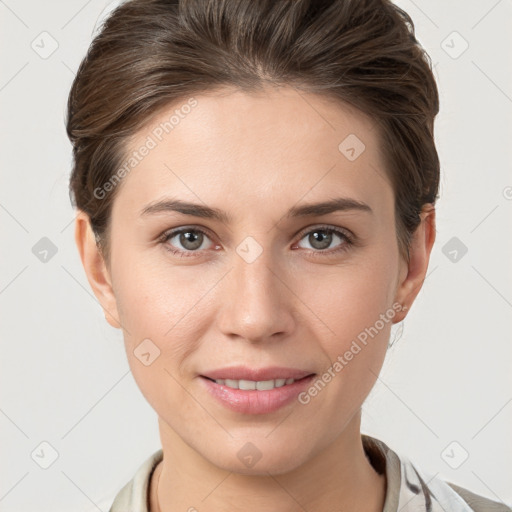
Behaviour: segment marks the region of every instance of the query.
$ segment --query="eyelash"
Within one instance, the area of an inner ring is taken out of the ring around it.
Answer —
[[[348,250],[351,246],[355,245],[355,241],[352,235],[347,234],[346,232],[339,229],[328,226],[319,225],[312,228],[308,228],[299,234],[299,242],[308,234],[317,231],[323,231],[329,233],[333,233],[339,236],[344,242],[332,250],[308,250],[315,257],[322,256],[320,257],[332,256]],[[183,251],[178,249],[174,249],[167,244],[168,240],[179,234],[190,231],[200,233],[208,237],[210,236],[206,231],[198,227],[186,227],[172,230],[165,232],[159,237],[158,241],[163,244],[165,248],[173,254],[182,258],[193,257],[202,251]]]

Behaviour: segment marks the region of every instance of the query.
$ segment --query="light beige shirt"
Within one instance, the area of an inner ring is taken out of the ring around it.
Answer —
[[[362,434],[363,447],[370,462],[378,473],[385,473],[387,482],[386,494],[383,512],[512,512],[512,508],[504,503],[494,501],[474,493],[453,483],[446,482],[422,470],[406,457],[400,456],[381,441],[368,435]],[[163,458],[163,452],[161,448],[148,458],[139,468],[134,476],[117,494],[108,512],[149,512],[149,485],[152,473],[157,465]]]

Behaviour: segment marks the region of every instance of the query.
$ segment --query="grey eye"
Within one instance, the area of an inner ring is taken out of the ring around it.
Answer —
[[[338,238],[342,242],[344,242],[346,237],[342,234],[338,233],[334,230],[325,228],[317,228],[312,230],[304,236],[301,240],[306,240],[310,245],[310,247],[304,247],[319,250],[324,250],[330,248],[332,241],[333,243],[334,238]],[[300,247],[300,241],[299,244]]]
[[[179,244],[186,251],[195,251],[202,248],[203,243],[208,237],[202,232],[200,230],[188,228],[189,229],[183,229],[169,234],[167,241],[172,245],[180,249]]]

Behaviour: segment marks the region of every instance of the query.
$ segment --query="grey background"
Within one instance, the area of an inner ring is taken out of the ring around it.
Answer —
[[[128,369],[121,333],[107,324],[87,282],[73,241],[73,214],[67,190],[72,151],[64,131],[65,102],[74,74],[91,40],[93,30],[112,3],[104,0],[41,1],[0,1],[0,109],[1,170],[0,215],[2,257],[0,278],[1,344],[0,428],[3,441],[1,445],[0,511],[106,511],[118,490],[129,480],[142,462],[160,447],[156,415],[140,393]],[[512,455],[511,317],[512,299],[512,184],[511,161],[512,73],[510,63],[512,0],[452,1],[397,1],[413,17],[419,39],[432,57],[441,93],[441,110],[435,130],[442,167],[441,198],[438,205],[438,235],[425,285],[405,322],[393,334],[400,337],[388,354],[385,366],[363,409],[363,432],[374,435],[425,470],[496,500],[512,504],[511,467]]]

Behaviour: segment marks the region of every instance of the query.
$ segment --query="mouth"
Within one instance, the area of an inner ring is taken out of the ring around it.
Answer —
[[[284,378],[284,377],[273,379],[254,381],[256,380],[240,379],[215,379],[202,375],[201,377],[219,385],[225,386],[231,389],[247,391],[255,390],[256,391],[268,391],[290,385],[310,378],[317,374],[312,373],[300,378]]]
[[[219,403],[228,409],[240,414],[251,415],[260,415],[273,413],[286,406],[291,406],[297,402],[297,396],[311,385],[317,373],[310,373],[302,372],[303,376],[296,375],[297,378],[281,376],[277,378],[262,380],[219,378],[214,378],[210,375],[199,375],[201,381],[204,385],[204,389]]]

